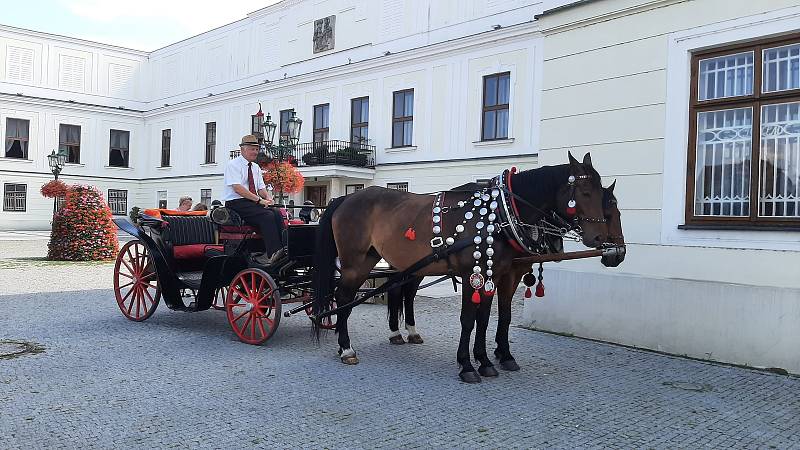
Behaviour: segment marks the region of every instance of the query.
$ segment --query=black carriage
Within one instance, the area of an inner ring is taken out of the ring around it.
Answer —
[[[251,256],[264,247],[257,229],[244,224],[232,210],[217,207],[210,215],[168,210],[147,210],[139,216],[136,225],[124,219],[113,220],[119,228],[136,238],[121,247],[114,269],[114,287],[117,303],[124,316],[133,321],[144,321],[154,313],[161,299],[171,310],[193,312],[211,309],[224,310],[231,327],[241,341],[251,344],[261,344],[268,340],[278,328],[284,303],[300,303],[291,313],[305,312],[311,315],[311,271],[317,225],[293,223],[288,225],[284,239],[288,256],[268,267],[257,264]],[[335,328],[335,317],[321,320],[320,327],[328,329]]]

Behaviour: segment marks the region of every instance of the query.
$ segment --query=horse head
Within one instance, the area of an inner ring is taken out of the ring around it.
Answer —
[[[556,194],[555,212],[567,221],[572,223],[579,228],[583,244],[588,247],[599,248],[606,242],[608,234],[608,227],[603,208],[603,189],[601,183],[600,176],[593,167],[589,152],[584,156],[583,163],[578,162],[569,152],[569,175],[561,184]]]
[[[603,213],[608,225],[608,230],[607,243],[617,246],[624,246],[625,244],[623,232],[621,224],[621,214],[618,208],[617,200],[613,193],[616,183],[616,179],[609,187],[603,189]],[[612,255],[604,255],[601,259],[601,263],[607,267],[616,267],[623,262],[625,255],[622,251]]]

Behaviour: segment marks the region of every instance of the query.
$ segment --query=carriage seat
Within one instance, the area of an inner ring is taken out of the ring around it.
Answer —
[[[167,225],[167,241],[172,249],[172,255],[174,259],[179,260],[200,259],[209,257],[224,252],[224,246],[217,243],[215,226],[205,214],[186,214],[187,212],[180,214],[174,214],[173,211],[167,212],[161,210],[161,218]]]

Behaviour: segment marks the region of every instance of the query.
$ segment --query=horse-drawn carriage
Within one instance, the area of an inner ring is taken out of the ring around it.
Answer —
[[[251,256],[264,247],[257,229],[244,224],[235,212],[226,208],[217,208],[210,213],[167,210],[147,210],[139,216],[136,225],[124,219],[114,219],[118,227],[135,238],[120,249],[114,269],[114,287],[117,303],[124,316],[133,321],[144,321],[154,313],[161,300],[172,310],[194,312],[211,309],[224,310],[232,329],[243,343],[262,344],[274,334],[279,324],[283,305],[289,303],[300,303],[295,312],[310,312],[311,273],[316,229],[316,224],[289,223],[284,238],[288,256],[267,267],[256,263]],[[328,329],[335,327],[335,318],[328,318],[320,322],[321,327]],[[376,276],[385,275],[380,271],[376,271]]]

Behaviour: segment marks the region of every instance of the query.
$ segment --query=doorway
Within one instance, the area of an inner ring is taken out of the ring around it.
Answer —
[[[305,200],[310,200],[314,205],[323,207],[327,205],[327,186],[305,186]]]

